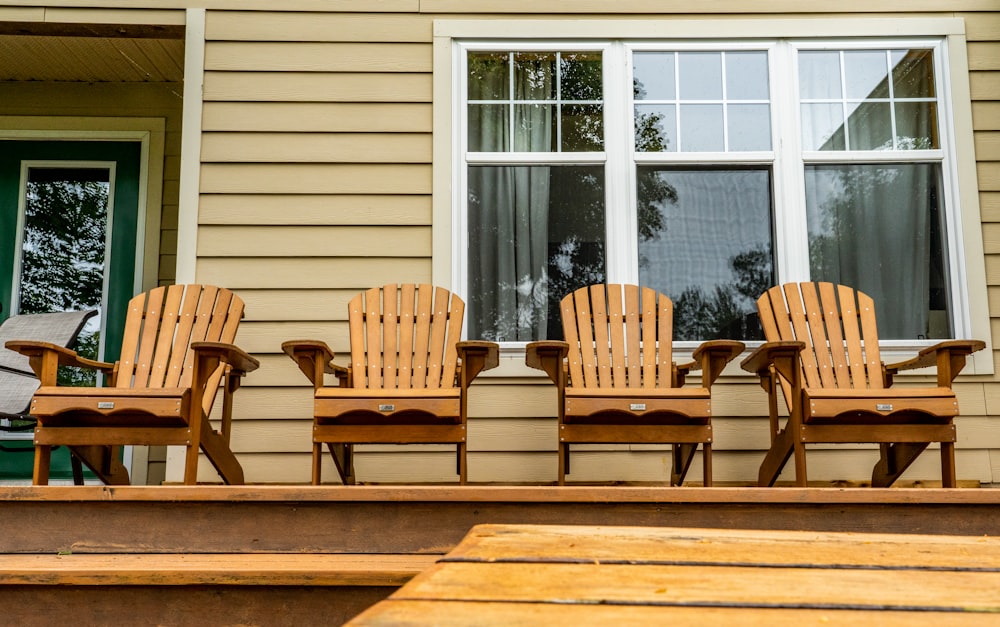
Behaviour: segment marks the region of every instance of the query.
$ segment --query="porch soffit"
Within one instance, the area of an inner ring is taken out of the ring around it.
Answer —
[[[182,82],[184,67],[184,27],[169,26],[77,24],[43,24],[0,22],[0,81],[99,82],[131,83],[142,82]]]

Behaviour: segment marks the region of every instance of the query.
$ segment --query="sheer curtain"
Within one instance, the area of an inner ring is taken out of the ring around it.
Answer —
[[[470,336],[500,341],[525,341],[544,337],[547,321],[547,283],[550,168],[546,166],[482,166],[469,167],[470,294],[475,298],[470,313]],[[470,115],[470,144],[476,137],[481,151],[500,152],[544,152],[552,149],[553,105],[529,103],[514,103],[512,125],[507,105],[480,107],[476,115]],[[517,99],[528,99],[546,88],[535,72],[515,72],[515,93]],[[472,89],[490,89],[485,85],[470,87],[470,99],[477,97]]]
[[[806,189],[810,239],[811,275],[814,280],[827,280],[852,286],[872,296],[876,300],[880,336],[884,339],[912,339],[927,336],[930,307],[931,221],[936,175],[932,164],[906,165],[849,165],[811,166],[806,168]]]

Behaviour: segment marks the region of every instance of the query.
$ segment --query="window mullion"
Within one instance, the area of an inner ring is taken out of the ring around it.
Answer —
[[[604,67],[606,176],[607,281],[615,283],[638,283],[638,269],[635,166],[633,159],[634,150],[632,112],[631,63],[628,50],[624,44],[616,42],[607,49]]]
[[[798,104],[798,70],[794,46],[780,43],[774,50],[771,69],[772,85],[772,100],[774,108],[776,158],[774,163],[775,197],[774,217],[775,221],[775,251],[778,283],[809,280],[808,228],[806,222],[805,201],[804,164],[802,156],[800,133],[800,108]]]

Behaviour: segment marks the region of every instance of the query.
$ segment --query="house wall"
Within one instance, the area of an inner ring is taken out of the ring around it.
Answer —
[[[1000,337],[1000,10],[986,1],[908,2],[877,0],[820,4],[774,0],[712,3],[712,15],[688,13],[690,2],[481,1],[433,0],[377,3],[347,0],[337,3],[288,2],[279,10],[229,10],[207,3],[200,210],[196,253],[198,280],[234,287],[247,301],[247,316],[239,335],[239,343],[262,360],[237,397],[233,445],[251,482],[305,482],[309,475],[311,395],[304,378],[280,351],[281,341],[296,338],[324,338],[338,354],[347,352],[346,301],[359,290],[389,282],[442,281],[432,274],[432,168],[433,24],[435,19],[544,18],[598,20],[642,19],[680,13],[683,19],[755,19],[851,17],[958,17],[966,19],[973,121],[993,345]],[[555,388],[523,366],[523,356],[513,353],[475,385],[470,400],[469,457],[470,481],[553,482],[556,473]],[[752,482],[768,443],[765,395],[753,379],[734,373],[715,388],[715,481]],[[1000,483],[1000,432],[992,424],[1000,409],[1000,384],[994,375],[963,377],[956,387],[963,415],[958,420],[958,478]],[[425,446],[403,449],[368,446],[356,462],[362,479],[382,481],[451,480],[454,465],[451,447]],[[586,479],[662,480],[670,460],[664,451],[638,446],[593,446],[573,458],[574,472]],[[871,446],[837,447],[811,454],[810,477],[816,480],[866,480],[878,452]],[[937,455],[924,455],[903,480],[939,479]],[[206,465],[203,479],[215,476]],[[691,479],[699,479],[696,461]]]

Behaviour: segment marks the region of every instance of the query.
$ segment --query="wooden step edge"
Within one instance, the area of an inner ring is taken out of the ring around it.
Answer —
[[[148,554],[7,554],[0,556],[0,588],[7,585],[123,585],[150,586],[219,585],[328,586],[401,586],[434,563],[441,555],[381,554],[287,554],[283,553],[223,554]]]

